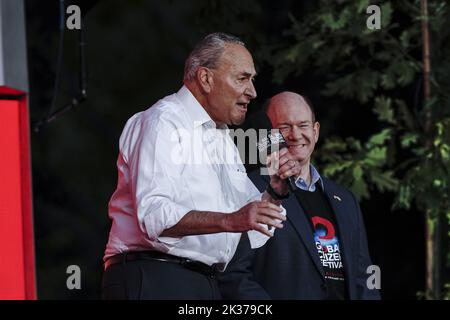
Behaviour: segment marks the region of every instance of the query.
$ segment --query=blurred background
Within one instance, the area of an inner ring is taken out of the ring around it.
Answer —
[[[450,175],[449,170],[450,74],[450,4],[446,1],[403,0],[393,1],[344,0],[334,1],[270,1],[230,0],[226,1],[138,0],[132,1],[102,0],[96,1],[65,1],[64,5],[76,4],[81,8],[86,46],[87,98],[36,132],[31,132],[33,193],[38,299],[100,299],[103,253],[111,224],[107,214],[108,201],[116,187],[118,139],[126,120],[132,115],[149,107],[159,99],[178,90],[182,84],[184,61],[196,42],[208,33],[222,31],[242,37],[253,56],[258,73],[255,85],[259,96],[250,106],[249,115],[258,111],[267,98],[283,90],[291,90],[307,96],[315,107],[321,127],[321,137],[313,160],[323,174],[351,189],[360,200],[365,220],[372,259],[381,269],[381,292],[384,299],[448,298],[449,268]],[[79,31],[66,29],[61,23],[61,11],[68,17],[58,0],[26,0],[27,47],[30,88],[30,114],[32,127],[50,113],[67,104],[78,94],[80,77]],[[80,290],[68,290],[66,285],[68,265],[79,265],[82,277]],[[367,29],[367,6],[377,4],[381,9],[381,30]],[[430,78],[423,81],[423,46],[429,46],[431,61]],[[429,41],[422,37],[423,2],[427,4]]]

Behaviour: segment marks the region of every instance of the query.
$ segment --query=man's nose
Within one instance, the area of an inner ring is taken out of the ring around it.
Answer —
[[[253,81],[250,80],[249,83],[249,87],[248,85],[244,93],[246,95],[251,99],[253,99],[257,97],[256,89],[255,89]]]
[[[298,126],[294,125],[293,125],[290,132],[290,139],[293,140],[298,140],[302,137],[302,133],[300,128]]]

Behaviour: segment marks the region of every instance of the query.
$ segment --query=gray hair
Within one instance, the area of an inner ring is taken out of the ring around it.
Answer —
[[[212,33],[203,38],[194,48],[187,59],[186,59],[184,71],[184,81],[190,81],[195,79],[196,73],[199,67],[215,68],[218,61],[225,48],[225,44],[230,43],[238,44],[244,46],[245,46],[244,42],[235,36],[224,33]]]

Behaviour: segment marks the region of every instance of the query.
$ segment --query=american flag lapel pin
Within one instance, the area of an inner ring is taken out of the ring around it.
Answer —
[[[342,201],[340,197],[336,195],[332,195],[334,196],[332,197],[340,202]]]

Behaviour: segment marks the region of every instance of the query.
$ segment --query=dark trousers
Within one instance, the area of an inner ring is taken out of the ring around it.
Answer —
[[[151,260],[138,260],[111,265],[105,270],[102,283],[102,299],[120,299],[143,300],[149,299],[178,300],[216,300],[221,299],[216,278],[186,268],[180,264],[163,261]]]

